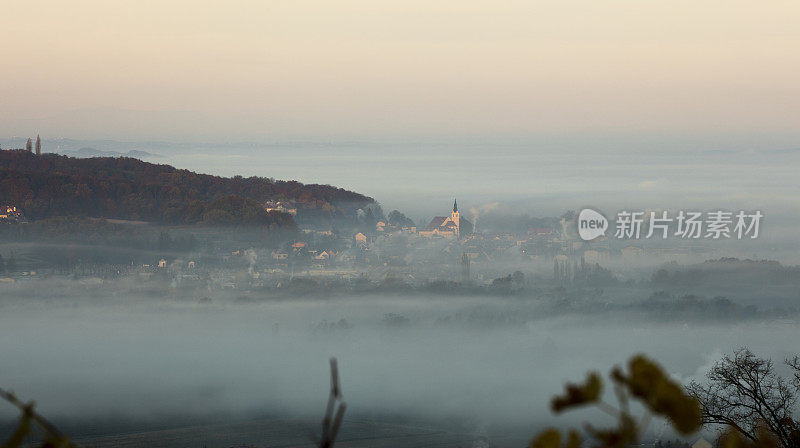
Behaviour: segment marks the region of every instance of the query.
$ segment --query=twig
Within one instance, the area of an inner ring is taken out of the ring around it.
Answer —
[[[325,414],[322,423],[322,436],[318,446],[321,448],[332,448],[334,444],[340,428],[346,408],[346,404],[341,400],[342,396],[340,387],[337,362],[335,358],[330,358],[331,372],[331,388]],[[334,410],[337,400],[339,404],[334,416]]]
[[[23,414],[28,416],[31,420],[35,422],[52,437],[66,443],[66,446],[74,448],[78,448],[78,446],[71,441],[47,419],[33,410],[34,404],[33,402],[26,404],[21,401],[11,392],[0,388],[0,398],[4,399],[19,409]]]

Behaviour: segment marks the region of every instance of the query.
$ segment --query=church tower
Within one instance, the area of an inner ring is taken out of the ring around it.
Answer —
[[[457,204],[457,200],[454,200],[453,211],[451,214],[451,219],[454,223],[457,229],[457,236],[461,235],[460,234],[460,215],[458,211]]]
[[[39,135],[37,133],[37,137],[35,145],[35,152],[37,156],[41,155],[41,140]]]

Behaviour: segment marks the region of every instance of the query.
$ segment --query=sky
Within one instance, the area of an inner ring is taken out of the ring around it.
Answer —
[[[483,136],[525,136],[551,133],[667,135],[799,135],[800,109],[800,4],[796,1],[623,0],[429,1],[292,0],[284,1],[242,0],[219,1],[147,0],[126,1],[82,0],[67,2],[29,0],[3,5],[0,84],[0,136],[43,134],[52,137],[179,141],[247,141],[440,138]]]

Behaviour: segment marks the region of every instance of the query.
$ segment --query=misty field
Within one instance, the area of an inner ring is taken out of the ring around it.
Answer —
[[[745,345],[764,356],[780,359],[796,351],[800,330],[795,320],[770,318],[738,319],[671,318],[665,321],[633,312],[545,314],[539,300],[491,297],[384,296],[252,302],[221,300],[166,300],[118,294],[105,300],[77,297],[50,299],[45,297],[5,298],[0,303],[0,350],[3,386],[37,401],[37,409],[81,433],[103,432],[95,426],[112,425],[114,419],[140,423],[144,427],[170,427],[170,422],[232,421],[257,417],[314,419],[323,411],[328,389],[327,358],[338,356],[349,418],[402,422],[419,421],[458,427],[478,434],[508,431],[528,435],[544,425],[574,423],[586,418],[586,413],[556,418],[548,413],[548,400],[568,380],[578,380],[590,368],[605,371],[636,353],[645,353],[659,360],[677,380],[699,379],[719,356]],[[656,436],[667,428],[660,422],[650,427]],[[12,417],[11,409],[2,410],[4,420]]]

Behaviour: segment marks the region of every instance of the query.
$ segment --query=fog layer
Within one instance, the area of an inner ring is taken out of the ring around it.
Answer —
[[[339,358],[343,390],[352,416],[379,415],[410,416],[427,420],[462,419],[493,427],[535,428],[549,422],[563,424],[577,417],[553,419],[548,410],[549,398],[560,390],[565,380],[579,380],[589,368],[604,371],[641,351],[659,360],[678,380],[699,378],[713,361],[745,344],[761,355],[781,358],[797,349],[800,330],[794,321],[774,320],[722,321],[701,316],[666,322],[636,314],[566,314],[545,319],[536,313],[536,300],[515,298],[371,297],[253,303],[217,303],[172,302],[125,296],[99,304],[80,299],[4,301],[0,310],[0,357],[3,361],[0,382],[25,398],[36,399],[39,410],[56,418],[95,419],[113,416],[143,418],[164,416],[263,415],[317,416],[323,409],[328,387],[327,360],[332,354]]]

